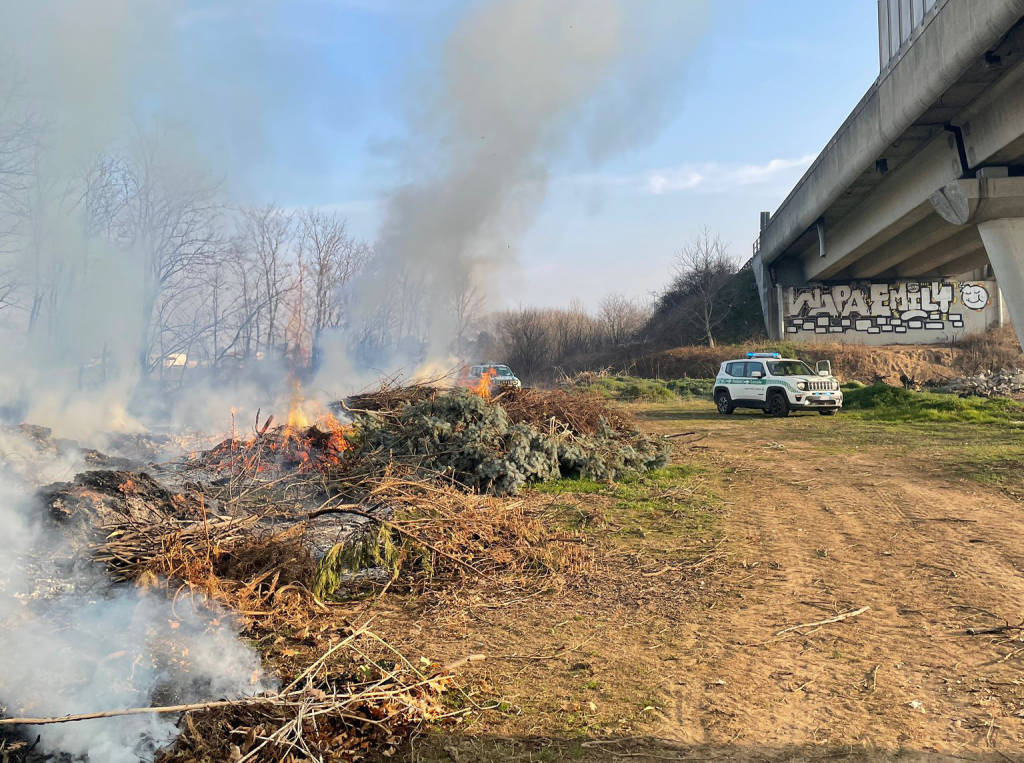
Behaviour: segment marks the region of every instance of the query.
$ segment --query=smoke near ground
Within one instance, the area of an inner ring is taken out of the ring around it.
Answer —
[[[239,642],[233,617],[213,603],[186,595],[171,603],[159,590],[111,585],[102,569],[81,558],[81,552],[43,513],[40,502],[31,496],[39,482],[69,477],[85,466],[73,451],[53,458],[41,457],[37,445],[13,429],[0,432],[0,550],[0,687],[0,706],[6,716],[49,716],[208,700],[212,697],[239,697],[263,691],[273,684],[263,676],[256,652]],[[36,727],[40,752],[86,756],[89,761],[128,762],[147,759],[177,736],[176,716],[133,716]]]

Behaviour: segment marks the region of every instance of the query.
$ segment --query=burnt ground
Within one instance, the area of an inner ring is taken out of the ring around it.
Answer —
[[[873,422],[846,412],[835,418],[802,415],[779,420],[751,412],[721,418],[705,403],[638,409],[647,428],[664,433],[694,432],[677,451],[678,466],[641,482],[606,486],[571,481],[529,496],[539,510],[584,532],[595,546],[595,566],[584,578],[538,595],[485,597],[475,603],[431,607],[396,599],[378,613],[391,630],[410,622],[406,645],[439,660],[478,651],[489,656],[474,673],[484,689],[468,699],[481,707],[454,731],[434,732],[419,740],[409,755],[425,760],[1024,760],[1024,604],[1023,440],[1018,426]],[[839,622],[781,630],[866,608]]]

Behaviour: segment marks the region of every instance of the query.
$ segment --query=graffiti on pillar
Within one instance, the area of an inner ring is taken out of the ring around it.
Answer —
[[[938,332],[963,329],[965,319],[962,310],[982,311],[990,304],[990,294],[986,287],[978,283],[941,281],[905,281],[890,283],[858,283],[839,285],[825,285],[787,289],[784,320],[787,333],[810,332],[821,334],[855,332],[874,334],[902,334],[912,330],[934,331]]]

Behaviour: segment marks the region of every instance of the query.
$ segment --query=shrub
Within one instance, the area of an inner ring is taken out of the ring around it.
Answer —
[[[713,385],[713,379],[674,379],[668,380],[641,378],[629,376],[606,376],[584,373],[576,377],[572,382],[577,388],[596,393],[612,399],[633,402],[675,402],[681,399],[696,397],[710,397]]]
[[[882,384],[867,386],[845,385],[844,408],[848,410],[863,411],[866,417],[883,420],[934,422],[938,421],[1000,424],[1014,426],[1024,425],[1024,404],[1003,398],[962,398],[954,395],[914,391]]]
[[[976,374],[981,372],[1024,367],[1024,354],[1012,327],[1006,326],[964,338],[957,343],[959,351],[955,358],[955,367],[966,374]]]

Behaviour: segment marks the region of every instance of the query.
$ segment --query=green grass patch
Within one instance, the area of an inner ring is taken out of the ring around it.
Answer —
[[[533,484],[531,489],[536,492],[557,495],[566,493],[583,494],[590,494],[603,492],[608,488],[608,484],[584,478],[566,478]]]
[[[551,505],[571,529],[584,529],[602,534],[610,530],[623,545],[644,547],[653,557],[659,556],[660,543],[651,544],[650,537],[706,536],[714,533],[720,507],[705,485],[696,483],[694,478],[705,471],[700,467],[689,464],[673,464],[650,472],[632,473],[615,482],[605,483],[576,479],[565,479],[535,485],[530,489],[541,494],[593,496],[592,503],[582,498],[578,506],[560,503]]]
[[[697,397],[710,397],[713,385],[713,379],[672,379],[666,380],[642,378],[622,375],[597,377],[579,386],[585,390],[595,392],[611,399],[633,402],[675,402],[679,400]]]
[[[844,411],[860,412],[864,418],[891,421],[914,422],[957,422],[977,424],[992,424],[1011,427],[1024,427],[1024,404],[1004,398],[963,398],[953,395],[914,391],[882,384],[857,388],[847,384],[844,394]]]
[[[632,473],[620,481],[620,485],[644,485],[662,487],[667,487],[677,484],[702,471],[699,467],[691,464],[673,464],[662,468],[643,473]]]

